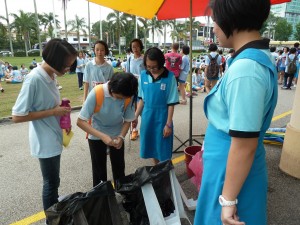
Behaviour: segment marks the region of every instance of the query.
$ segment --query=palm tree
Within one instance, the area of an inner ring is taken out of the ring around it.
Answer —
[[[121,55],[121,47],[120,43],[121,31],[121,27],[123,27],[125,25],[126,21],[126,16],[123,16],[123,13],[116,10],[114,10],[114,12],[109,13],[107,16],[107,20],[111,22],[112,25],[115,25],[116,29],[116,35],[118,38],[119,55],[120,53]]]
[[[6,14],[7,28],[9,32],[9,34],[10,48],[12,55],[13,57],[14,55],[14,54],[12,42],[12,37],[10,25],[8,13],[7,7],[7,3],[6,0],[4,0],[5,4]]]
[[[73,31],[75,31],[77,35],[78,45],[78,50],[81,50],[80,41],[80,32],[84,33],[85,37],[87,35],[86,32],[85,28],[87,28],[86,23],[84,18],[79,18],[78,15],[75,15],[75,20],[68,21],[68,25],[72,26],[71,27],[70,32]]]
[[[67,26],[66,15],[67,1],[71,1],[69,0],[62,0],[62,4],[64,12],[64,17],[65,31],[65,40],[67,40],[67,32],[68,34],[67,30]]]
[[[144,49],[147,49],[147,38],[149,30],[148,21],[148,19],[144,19],[140,17],[138,19],[143,25],[142,24],[144,36]]]
[[[11,25],[11,27],[17,31],[17,33],[21,35],[22,38],[23,36],[25,47],[26,56],[28,56],[27,49],[28,51],[28,44],[30,47],[30,31],[33,31],[37,29],[35,21],[35,17],[34,14],[30,13],[26,13],[22,10],[19,10],[20,16],[19,16],[16,14],[12,14],[10,15],[14,17],[14,21]]]
[[[42,51],[41,38],[40,33],[39,22],[38,17],[36,4],[36,0],[32,0],[34,1],[35,17],[36,24],[37,28],[38,40],[39,42],[40,56],[42,56]]]
[[[91,31],[93,35],[98,36],[98,39],[101,40],[100,29],[100,21],[97,22],[92,25],[92,29]],[[109,28],[109,23],[107,21],[103,20],[102,21],[102,31],[103,35],[104,33],[109,31],[110,27]]]
[[[53,13],[48,13],[50,14],[44,13],[41,15],[39,15],[40,24],[43,26],[45,33],[47,29],[47,32],[51,39],[52,38],[54,37],[54,19]],[[56,25],[57,27],[55,28],[59,28],[60,26],[60,22],[56,17],[58,17],[59,16],[55,15]]]
[[[165,20],[161,22],[164,30],[163,32],[164,38],[164,50],[166,47],[166,35],[167,31],[166,31],[168,26],[171,26],[171,21],[169,20]]]
[[[162,25],[161,21],[158,21],[156,16],[154,17],[150,20],[148,20],[148,26],[151,31],[152,35],[152,44],[154,47],[154,38],[155,32],[161,35],[163,34],[162,29]]]
[[[7,29],[5,25],[3,25],[5,24],[0,21],[0,31],[3,36],[6,36],[7,32]],[[6,18],[2,16],[0,16],[0,20],[2,20],[6,21]]]

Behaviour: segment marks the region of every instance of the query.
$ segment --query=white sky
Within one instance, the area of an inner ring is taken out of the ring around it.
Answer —
[[[53,1],[54,5],[55,14],[58,15],[58,19],[60,22],[61,27],[64,27],[64,15],[62,5],[62,0],[36,0],[37,12],[41,14],[43,13],[47,13],[53,12]],[[76,14],[81,18],[85,18],[86,24],[88,23],[88,2],[85,0],[71,0],[67,2],[67,9],[66,14],[67,20],[74,20]],[[34,0],[6,0],[7,5],[8,13],[15,13],[19,16],[19,10],[23,10],[25,12],[30,12],[34,13]],[[90,19],[91,23],[94,23],[100,20],[100,6],[94,3],[90,3]],[[102,20],[106,19],[108,13],[112,12],[112,10],[105,7],[101,7],[101,18]],[[4,0],[0,0],[0,15],[6,17],[6,13]],[[14,18],[9,17],[10,22],[12,22]]]

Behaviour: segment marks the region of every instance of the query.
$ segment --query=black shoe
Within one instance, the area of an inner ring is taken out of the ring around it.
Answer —
[[[3,87],[1,90],[2,94],[4,91]]]

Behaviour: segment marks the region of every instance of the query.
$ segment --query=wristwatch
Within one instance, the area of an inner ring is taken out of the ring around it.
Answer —
[[[119,137],[124,141],[125,141],[125,137],[121,135],[117,136]]]
[[[237,204],[238,203],[238,199],[236,199],[233,201],[227,201],[221,194],[219,197],[219,202],[222,207],[227,206],[233,206]]]

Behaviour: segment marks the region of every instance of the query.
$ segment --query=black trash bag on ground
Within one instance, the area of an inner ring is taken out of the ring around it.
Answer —
[[[130,217],[130,225],[148,225],[149,221],[145,204],[141,188],[143,185],[149,182],[152,183],[153,187],[162,211],[164,217],[166,217],[173,213],[175,209],[173,202],[171,199],[172,195],[172,191],[171,186],[169,175],[169,171],[174,168],[171,160],[167,160],[158,164],[154,166],[147,166],[138,168],[134,174],[131,174],[115,181],[116,191],[124,197],[123,204],[125,211],[129,213]]]
[[[79,192],[66,196],[63,200],[55,204],[45,211],[46,217],[50,225],[123,225],[121,218],[119,207],[116,202],[115,193],[113,188],[111,182],[102,182],[88,192],[85,193]]]

